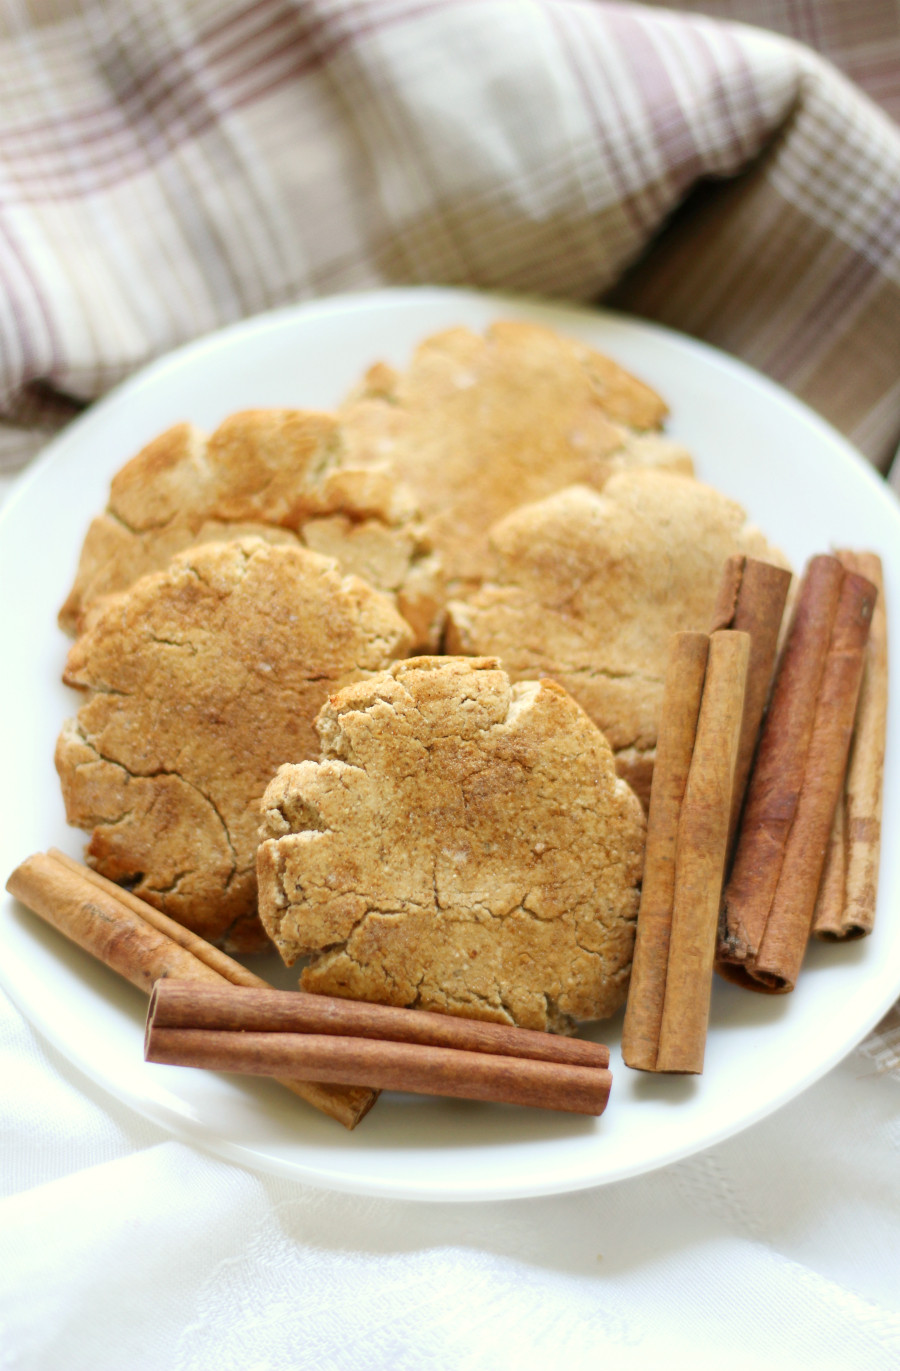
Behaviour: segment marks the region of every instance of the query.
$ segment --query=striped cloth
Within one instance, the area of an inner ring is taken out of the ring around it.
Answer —
[[[883,110],[809,49],[757,29],[659,9],[573,0],[180,0],[22,0],[3,8],[0,37],[0,465],[16,469],[78,408],[149,359],[201,333],[255,312],[312,296],[388,283],[461,283],[613,303],[707,339],[765,371],[817,408],[887,472],[900,440],[900,132],[884,109],[897,109],[898,16],[895,3],[705,4],[729,17],[744,13],[811,39],[867,82]]]
[[[677,8],[722,19],[751,23],[793,38],[816,50],[841,70],[900,123],[900,6],[896,0],[684,0]],[[660,0],[645,0],[652,5]]]

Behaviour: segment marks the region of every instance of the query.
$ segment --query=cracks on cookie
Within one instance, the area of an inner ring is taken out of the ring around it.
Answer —
[[[507,1022],[511,1025],[515,1025],[517,1021],[517,1017],[514,1010],[505,996],[499,982],[496,987],[497,1005],[504,1015]],[[483,1002],[490,1004],[488,999]]]
[[[104,683],[97,683],[93,681],[88,685],[76,685],[72,683],[76,689],[87,690],[94,694],[125,699],[132,699],[131,692],[113,687]]]
[[[465,995],[455,994],[446,986],[428,985],[423,993],[422,987],[425,983],[427,973],[423,972],[416,983],[415,997],[407,1007],[440,1012],[459,1012],[461,1017],[472,1017],[473,1008],[484,1011],[484,1019],[495,1022],[502,1020],[510,1025],[514,1025],[516,1021],[512,1012],[501,999],[499,989],[494,996],[482,994],[467,985]]]
[[[260,846],[260,850],[265,847],[266,853],[272,864],[272,875],[275,892],[274,908],[268,907],[268,915],[271,926],[266,928],[271,939],[279,950],[287,965],[292,965],[296,959],[296,954],[289,959],[284,948],[284,923],[291,910],[291,905],[285,886],[286,857],[280,844],[276,840],[263,840]]]
[[[574,665],[556,660],[550,661],[536,649],[532,649],[534,657],[516,660],[515,665],[516,674],[531,677],[549,677],[553,679],[558,674],[563,676],[615,681],[635,682],[662,688],[665,678],[654,674],[633,669],[607,667],[594,663],[583,663]]]
[[[168,895],[177,894],[183,881],[194,874],[192,869],[188,868],[177,873],[169,883],[164,885],[144,885],[143,893],[163,897]],[[132,878],[132,887],[145,881],[144,873]]]
[[[592,664],[586,664],[576,667],[571,667],[554,662],[553,669],[565,674],[575,676],[586,676],[591,678],[637,682],[662,687],[664,683],[664,677],[634,669],[628,670],[619,670],[609,667],[604,667]]]
[[[224,890],[228,891],[238,867],[238,859],[229,827],[213,798],[194,782],[175,769],[160,767],[144,772],[134,771],[117,758],[105,754],[98,746],[95,740],[86,734],[80,724],[76,723],[80,742],[94,754],[93,760],[104,762],[119,769],[129,781],[153,780],[159,777],[173,777],[195,792],[211,809],[220,825],[231,858],[231,868],[226,878]],[[116,826],[134,811],[128,810],[118,815],[100,820],[103,825]],[[92,763],[83,761],[76,764],[76,771]]]
[[[180,570],[195,580],[220,601],[226,600],[231,593],[231,587],[222,588],[214,585],[210,579],[202,574],[200,569],[192,562],[182,562]]]
[[[560,1008],[556,999],[545,992],[542,997],[544,1002],[544,1014],[549,1031],[566,1036],[573,1036],[577,1031],[577,1020]]]
[[[177,514],[173,513],[167,518],[159,521],[146,524],[139,528],[128,521],[121,512],[110,505],[106,509],[105,514],[109,519],[135,538],[142,539],[148,534],[158,533],[167,529],[177,520]]]
[[[220,823],[223,835],[231,856],[231,868],[225,880],[224,891],[227,893],[238,870],[238,857],[227,821],[210,795],[206,794],[199,786],[187,780],[182,776],[178,776],[184,783],[191,786],[207,803],[213,811]]]
[[[177,640],[158,635],[148,627],[145,631],[149,641],[162,646],[167,646],[182,650],[187,650],[195,658],[198,654],[198,647],[189,639]],[[125,692],[110,691],[106,693],[118,693],[125,694]],[[97,689],[92,685],[91,689]]]

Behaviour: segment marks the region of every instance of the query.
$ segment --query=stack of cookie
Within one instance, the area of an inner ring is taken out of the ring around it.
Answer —
[[[207,938],[238,952],[255,952],[272,938],[287,963],[308,956],[302,984],[313,990],[560,1031],[616,1011],[627,991],[643,851],[644,821],[670,633],[707,625],[722,564],[731,553],[777,558],[737,505],[694,479],[689,454],[661,434],[666,404],[646,386],[588,347],[531,324],[499,323],[479,337],[460,327],[424,341],[404,373],[376,365],[335,415],[285,410],[234,414],[208,438],[186,423],[166,432],[114,477],[108,508],[92,523],[60,622],[76,636],[64,678],[88,697],[59,739],[57,757],[69,821],[89,831],[89,863]]]

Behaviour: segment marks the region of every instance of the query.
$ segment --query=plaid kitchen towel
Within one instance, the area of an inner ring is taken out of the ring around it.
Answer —
[[[11,472],[80,406],[149,359],[199,334],[255,312],[312,296],[389,283],[457,283],[614,303],[707,339],[765,371],[821,411],[886,472],[900,440],[900,131],[886,113],[810,49],[761,30],[647,7],[562,0],[23,0],[2,8],[0,36],[0,462]],[[707,6],[803,33],[851,68],[868,42],[867,84],[890,108],[890,81],[876,81],[879,48],[896,41],[896,5],[823,3]],[[814,10],[828,16],[813,33],[798,20]]]
[[[885,109],[896,121],[900,122],[900,7],[895,0],[682,0],[677,9],[729,20],[750,23],[791,37],[821,53]],[[659,0],[645,1],[666,8]]]

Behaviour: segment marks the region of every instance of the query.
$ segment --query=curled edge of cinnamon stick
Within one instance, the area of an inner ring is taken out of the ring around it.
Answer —
[[[507,1052],[502,1055],[487,1051],[343,1033],[194,1027],[189,1012],[174,1015],[182,1026],[165,1026],[164,997],[150,1003],[145,1044],[146,1061],[246,1074],[273,1076],[297,1072],[312,1080],[324,1080],[447,1097],[506,1103],[596,1116],[604,1112],[613,1078],[605,1066],[546,1060]],[[222,989],[206,999],[217,1000],[219,1012],[211,1017],[217,1023],[240,1015],[236,1007],[241,999],[263,993],[241,988]],[[267,996],[257,1023],[278,1022],[280,1016],[266,1006]],[[357,1027],[352,1011],[344,1014],[344,1028]]]
[[[846,881],[846,811],[845,798],[843,794],[838,799],[829,835],[813,919],[813,933],[820,938],[836,940],[841,938],[845,903]]]
[[[848,766],[843,791],[838,804],[812,927],[816,938],[832,941],[860,938],[872,932],[876,912],[880,850],[884,762],[885,756],[888,686],[888,642],[882,561],[875,553],[841,549],[835,553],[845,568],[869,580],[879,591],[872,618]]]
[[[165,977],[210,984],[233,983],[267,985],[223,953],[103,877],[62,854],[37,854],[28,858],[13,871],[5,885],[9,893],[64,936],[149,995],[156,980]],[[371,1108],[378,1093],[368,1088],[348,1088],[341,1083],[285,1079],[278,1082],[348,1129],[353,1129]]]
[[[755,990],[766,989],[752,974],[752,965],[762,943],[784,857],[784,852],[803,782],[818,697],[845,571],[834,556],[814,556],[806,566],[774,680],[768,711],[761,730],[736,839],[733,862],[724,893],[716,956],[717,971],[725,978]]]
[[[709,647],[708,634],[684,631],[670,638],[653,778],[651,786],[643,877],[634,954],[622,1035],[622,1058],[630,1068],[655,1071],[662,1018],[675,882],[675,864],[678,823],[693,753]]]

